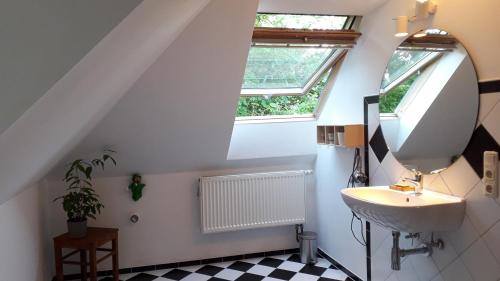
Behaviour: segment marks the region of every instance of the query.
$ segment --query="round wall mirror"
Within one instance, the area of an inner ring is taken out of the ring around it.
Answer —
[[[436,29],[430,29],[421,31],[407,38],[394,52],[389,61],[382,80],[379,99],[380,122],[383,134],[389,149],[398,160],[409,169],[416,169],[422,172],[427,173],[448,167],[463,153],[474,130],[479,108],[478,82],[473,64],[466,50],[455,37],[444,31]]]

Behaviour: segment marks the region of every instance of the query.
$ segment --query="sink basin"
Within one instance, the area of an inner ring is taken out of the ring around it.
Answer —
[[[446,231],[452,231],[458,229],[462,223],[464,217],[465,207],[465,200],[461,198],[434,192],[424,189],[422,194],[417,195],[412,192],[405,192],[392,190],[387,186],[347,188],[341,189],[341,194],[344,201],[353,211],[365,219],[395,231],[416,233],[417,232]]]

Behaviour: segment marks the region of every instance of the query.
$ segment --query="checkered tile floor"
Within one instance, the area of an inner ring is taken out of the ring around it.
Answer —
[[[125,281],[165,281],[170,280],[181,281],[223,281],[227,280],[232,281],[278,281],[282,280],[301,281],[331,281],[335,280],[339,281],[350,280],[347,275],[340,270],[331,265],[327,260],[319,258],[317,264],[313,266],[301,264],[298,254],[286,255],[248,259],[244,260],[192,266],[179,268],[120,275],[120,280]],[[112,279],[107,277],[100,280],[105,281]]]

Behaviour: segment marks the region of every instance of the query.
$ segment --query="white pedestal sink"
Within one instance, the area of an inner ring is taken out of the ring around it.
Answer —
[[[452,231],[458,229],[462,223],[464,217],[465,207],[465,200],[461,198],[434,192],[424,189],[423,193],[417,195],[412,192],[405,192],[393,190],[386,186],[376,186],[372,187],[345,188],[341,190],[343,200],[353,211],[367,220],[396,231],[411,233],[423,232]]]

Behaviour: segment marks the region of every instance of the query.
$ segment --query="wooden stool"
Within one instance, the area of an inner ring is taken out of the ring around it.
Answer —
[[[110,257],[112,257],[112,261],[113,281],[119,281],[118,247],[118,229],[110,228],[97,228],[89,227],[86,237],[80,238],[70,238],[67,233],[61,235],[54,238],[55,261],[56,267],[56,281],[64,281],[63,268],[63,264],[69,264],[80,265],[81,271],[81,280],[87,280],[87,264],[90,268],[90,281],[97,281],[97,264]],[[80,253],[80,262],[70,261],[65,261],[65,259],[77,253]],[[107,252],[107,254],[97,260],[96,256],[97,251]],[[73,251],[63,256],[62,253],[63,248],[75,249]],[[112,242],[112,248],[99,248],[108,242]],[[87,263],[87,250],[89,253],[89,260]]]

